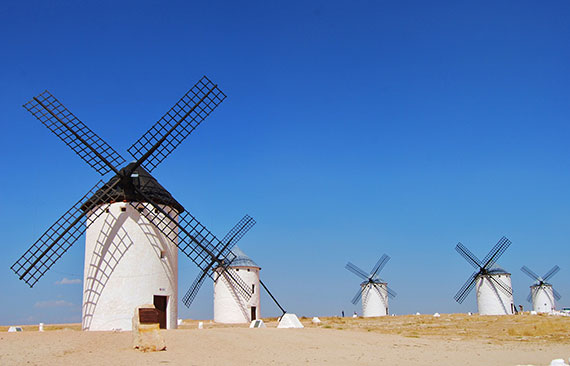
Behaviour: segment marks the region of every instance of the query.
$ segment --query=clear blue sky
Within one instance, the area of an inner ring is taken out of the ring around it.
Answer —
[[[453,249],[459,240],[482,258],[503,234],[514,242],[499,263],[512,272],[516,303],[525,304],[530,280],[518,269],[524,264],[542,274],[558,263],[562,270],[552,281],[563,297],[561,305],[570,305],[570,224],[568,117],[570,113],[570,5],[567,1],[445,2],[333,1],[311,2],[98,2],[4,2],[0,8],[0,156],[2,169],[0,212],[2,235],[0,324],[80,321],[82,284],[55,284],[63,279],[82,279],[84,242],[82,238],[32,290],[18,280],[8,267],[66,210],[98,180],[100,176],[20,106],[46,88],[126,158],[126,149],[205,73],[230,97],[153,174],[184,206],[220,237],[246,212],[259,222],[239,246],[263,267],[262,277],[288,311],[303,315],[331,315],[360,309],[349,303],[360,281],[342,267],[349,260],[368,270],[384,252],[392,256],[382,275],[399,294],[390,307],[395,313],[476,311],[474,293],[460,306],[452,298],[472,269]],[[190,311],[181,305],[180,317],[212,318],[212,282],[206,284]],[[183,294],[197,272],[193,264],[181,257],[180,290]],[[278,309],[266,297],[262,298],[262,315],[278,315]]]

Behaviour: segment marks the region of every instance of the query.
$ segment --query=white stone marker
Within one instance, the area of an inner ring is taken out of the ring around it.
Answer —
[[[277,327],[278,328],[304,328],[304,327],[301,323],[296,315],[291,313],[287,313],[282,316],[282,317]]]
[[[249,328],[266,328],[266,326],[262,319],[256,319],[258,320],[253,320],[250,324]]]

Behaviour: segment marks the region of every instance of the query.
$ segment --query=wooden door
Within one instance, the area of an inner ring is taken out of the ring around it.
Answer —
[[[253,306],[251,308],[251,321],[256,320],[256,308],[257,307]]]
[[[154,295],[154,301],[153,303],[158,313],[158,320],[160,328],[161,329],[165,329],[167,328],[166,324],[167,320],[167,296],[164,296]]]

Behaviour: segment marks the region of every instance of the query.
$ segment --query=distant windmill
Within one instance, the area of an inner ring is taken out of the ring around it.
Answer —
[[[177,323],[178,275],[178,249],[210,277],[213,273],[207,270],[215,266],[229,278],[244,298],[251,298],[251,289],[237,276],[226,268],[234,257],[231,250],[236,241],[229,239],[222,243],[165,190],[150,173],[158,165],[227,97],[214,83],[204,76],[152,127],[127,150],[136,161],[119,168],[126,161],[120,155],[78,119],[46,90],[23,106],[44,124],[88,164],[103,176],[110,172],[115,175],[105,183],[100,181],[37,240],[11,268],[19,278],[32,287],[75,242],[86,230],[86,242],[82,323],[85,330],[131,329],[133,312],[136,306],[153,303],[157,309],[161,328],[175,328]],[[241,225],[236,231],[248,230],[247,226]]]
[[[236,276],[240,276],[245,283],[251,288],[252,295],[249,300],[244,298],[236,291],[235,286],[225,273],[222,273],[216,269],[216,274],[214,284],[214,322],[219,323],[249,323],[254,320],[260,318],[260,275],[261,267],[258,265],[237,246],[233,246],[232,252],[236,258],[228,265],[227,270],[232,272]]]
[[[550,312],[556,308],[555,300],[561,300],[561,295],[553,288],[552,284],[546,282],[555,275],[560,269],[558,265],[556,265],[542,277],[539,276],[526,266],[525,265],[520,269],[536,282],[530,286],[530,293],[526,300],[533,303],[533,311],[542,312]]]
[[[265,289],[271,298],[285,315],[286,312],[277,301],[260,278],[260,267],[235,245],[257,222],[251,217],[246,215],[226,234],[221,243],[232,243],[231,256],[231,261],[226,262],[225,266],[221,267],[214,263],[200,272],[182,299],[185,306],[190,307],[206,278],[211,277],[214,281],[214,321],[220,323],[248,323],[260,317],[260,285]],[[251,294],[245,294],[235,286],[237,285],[227,273],[231,273],[232,277],[239,278],[241,283],[251,290]]]
[[[454,297],[457,302],[462,303],[470,292],[476,287],[477,302],[479,315],[496,315],[513,314],[515,309],[512,292],[511,275],[503,269],[494,265],[500,256],[501,256],[511,243],[506,237],[502,237],[481,262],[473,253],[462,244],[458,243],[455,249],[462,256],[477,270],[470,276]]]
[[[396,294],[392,289],[388,287],[387,282],[383,281],[378,275],[390,259],[389,255],[383,254],[369,274],[350,262],[344,267],[365,281],[360,284],[360,288],[351,301],[355,306],[362,297],[362,312],[364,317],[369,317],[384,316],[389,314],[388,297],[394,298]]]

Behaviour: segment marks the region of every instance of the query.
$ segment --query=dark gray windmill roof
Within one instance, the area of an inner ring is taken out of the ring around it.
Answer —
[[[506,271],[506,270],[499,266],[500,265],[495,264],[488,270],[488,274],[510,274],[510,273]]]
[[[154,177],[143,168],[139,166],[132,172],[131,177],[132,183],[147,197],[156,203],[166,205],[176,209],[180,213],[186,209],[177,201],[172,196]],[[112,189],[111,195],[115,202],[127,201],[128,202],[144,202],[146,201],[131,189],[125,189],[120,183]],[[85,210],[94,204],[97,205],[107,203],[102,198],[101,192],[121,178],[114,176],[100,189],[80,207]],[[119,170],[122,174],[133,166],[134,162]],[[132,177],[132,176],[138,174],[138,177]]]
[[[553,285],[547,282],[542,282],[542,283],[538,281],[534,281],[532,285],[529,287],[553,287]]]
[[[378,277],[375,277],[371,280],[373,281],[367,281],[369,280],[364,281],[360,284],[361,286],[364,285],[371,283],[376,284],[387,284],[387,281],[384,280]]]
[[[254,261],[241,250],[238,246],[234,246],[231,251],[236,257],[235,258],[231,263],[230,267],[255,267],[260,268]]]

